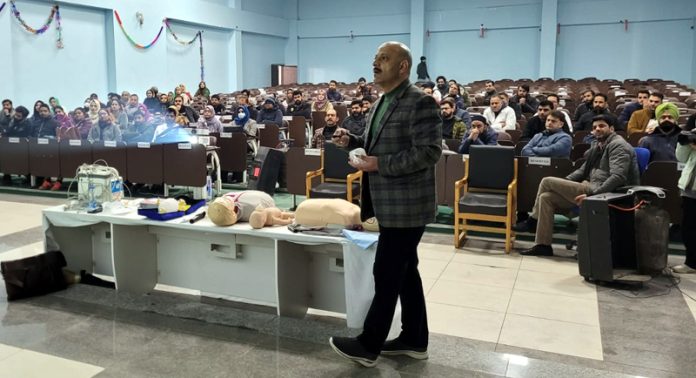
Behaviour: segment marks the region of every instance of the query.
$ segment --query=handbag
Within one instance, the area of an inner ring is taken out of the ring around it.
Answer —
[[[42,254],[17,260],[1,262],[0,267],[5,283],[8,300],[13,300],[41,295],[65,289],[67,286],[63,273],[62,268],[67,265],[64,255],[59,251],[51,251]]]

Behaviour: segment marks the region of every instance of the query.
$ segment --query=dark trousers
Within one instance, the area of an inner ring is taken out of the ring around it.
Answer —
[[[399,338],[402,342],[412,347],[428,347],[428,330],[425,300],[418,268],[417,247],[426,227],[404,228],[392,228],[380,226],[380,231],[373,270],[375,285],[375,294],[364,324],[363,332],[358,338],[362,345],[370,352],[379,354],[388,334],[395,310],[397,299],[401,299],[402,319],[402,331]]]
[[[686,251],[686,257],[685,264],[692,268],[696,268],[696,199],[686,197],[682,197],[682,205],[683,217],[681,226],[682,230],[682,236]]]

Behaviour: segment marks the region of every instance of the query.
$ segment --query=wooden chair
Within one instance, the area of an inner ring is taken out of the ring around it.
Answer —
[[[4,174],[15,174],[24,175],[29,174],[29,146],[26,138],[12,137],[4,137],[0,139],[0,171]]]
[[[259,125],[258,134],[259,146],[264,147],[274,148],[278,148],[280,141],[280,130],[278,125],[272,123],[268,123],[264,125]]]
[[[463,178],[455,183],[455,214],[454,241],[455,247],[459,248],[468,230],[498,233],[505,234],[505,252],[510,253],[514,243],[514,234],[511,228],[516,211],[517,193],[517,175],[518,171],[517,160],[514,155],[514,148],[510,147],[490,146],[471,146],[469,157],[465,163],[465,174]],[[503,227],[498,227],[468,224],[469,220],[502,223]]]
[[[584,157],[585,152],[589,150],[591,146],[590,144],[586,143],[581,143],[572,146],[570,157],[571,160],[574,161]]]
[[[647,135],[649,135],[645,132],[635,132],[629,135],[627,140],[630,145],[634,147],[637,147],[641,139]]]
[[[363,172],[355,169],[348,164],[348,152],[339,148],[332,143],[328,142],[324,144],[324,148],[321,153],[321,167],[317,170],[306,172],[306,198],[342,198],[352,202],[359,199]],[[321,180],[319,185],[313,186],[313,179],[318,177]]]
[[[548,161],[549,165],[535,164],[530,164],[530,157],[519,157],[519,161],[517,197],[517,211],[531,212],[534,204],[539,184],[544,177],[557,177],[564,178],[574,170],[572,161],[565,158],[541,158]]]

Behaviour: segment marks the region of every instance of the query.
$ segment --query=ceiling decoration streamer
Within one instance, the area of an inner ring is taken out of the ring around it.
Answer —
[[[2,11],[6,5],[6,2],[3,2],[1,6],[0,4],[0,12],[2,12]]]
[[[156,36],[149,44],[145,45],[140,44],[134,41],[130,35],[127,32],[124,27],[121,19],[119,14],[117,10],[114,10],[114,14],[120,27],[122,31],[126,37],[136,48],[143,49],[147,49],[153,46],[157,42],[161,35],[164,29],[164,25],[160,27],[160,29]]]
[[[56,43],[56,47],[60,49],[64,48],[62,37],[62,31],[60,11],[58,5],[52,6],[51,11],[45,24],[37,29],[30,26],[22,19],[21,14],[17,8],[14,0],[10,1],[13,14],[18,21],[25,30],[35,35],[39,35],[42,34],[48,30],[54,19],[55,19],[56,23],[57,38]],[[7,3],[3,3],[0,7],[1,12],[6,4]]]
[[[192,45],[198,38],[199,43],[200,65],[200,73],[201,81],[205,80],[204,58],[203,51],[203,43],[202,39],[203,31],[198,31],[192,39],[188,41],[184,41],[180,39],[172,29],[168,19],[165,18],[164,21],[168,31],[172,36],[176,42],[184,46]]]

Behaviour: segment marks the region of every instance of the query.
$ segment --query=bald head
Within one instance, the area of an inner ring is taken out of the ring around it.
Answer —
[[[374,82],[382,88],[385,92],[389,92],[408,78],[412,64],[412,58],[409,47],[399,42],[390,41],[380,45],[374,59],[373,64]]]

